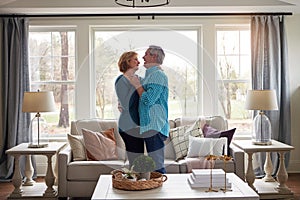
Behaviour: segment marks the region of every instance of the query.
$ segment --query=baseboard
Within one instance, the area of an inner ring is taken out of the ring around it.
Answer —
[[[287,172],[290,173],[300,173],[300,160],[290,160],[289,165],[287,169]]]

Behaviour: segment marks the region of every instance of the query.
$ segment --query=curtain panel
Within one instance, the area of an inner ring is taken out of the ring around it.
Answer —
[[[5,154],[6,150],[21,143],[29,141],[28,129],[30,122],[30,117],[29,113],[22,113],[22,104],[24,91],[29,91],[29,79],[28,56],[28,37],[29,21],[27,18],[9,17],[0,18],[0,65],[1,70],[0,73],[0,94],[1,98],[0,103],[0,114],[1,112],[0,123],[0,180],[4,181],[10,179],[13,173],[13,168],[14,162],[12,157]],[[23,163],[21,159],[21,163]]]
[[[277,111],[265,111],[271,122],[272,130],[272,139],[274,139],[287,144],[291,144],[291,123],[289,81],[287,60],[288,62],[286,35],[284,25],[284,16],[251,16],[251,45],[252,67],[252,88],[256,90],[267,89],[272,89],[276,91],[279,110]],[[259,167],[255,170],[257,175],[264,175],[263,166],[265,159],[265,154],[259,153],[256,155],[259,162]],[[278,155],[274,153],[271,155],[274,168],[273,171],[273,175],[276,175],[279,164]],[[285,154],[285,163],[287,168],[289,160],[289,154]]]

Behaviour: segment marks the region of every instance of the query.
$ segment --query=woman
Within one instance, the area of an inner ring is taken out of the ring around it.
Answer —
[[[126,148],[128,158],[130,167],[131,167],[134,160],[139,155],[144,153],[144,141],[141,137],[139,133],[139,124],[140,126],[139,117],[139,113],[138,109],[139,101],[139,96],[134,86],[130,83],[130,79],[137,76],[135,73],[138,69],[140,63],[138,59],[138,53],[131,51],[122,54],[120,58],[118,63],[119,69],[123,74],[117,77],[115,84],[115,89],[118,99],[119,104],[120,116],[118,122],[119,132],[124,141]]]

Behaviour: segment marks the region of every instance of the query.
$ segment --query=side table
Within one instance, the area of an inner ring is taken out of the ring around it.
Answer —
[[[250,187],[257,191],[260,196],[264,199],[285,198],[292,198],[293,194],[291,190],[285,185],[288,179],[288,175],[285,167],[284,160],[284,154],[294,149],[294,147],[280,142],[272,139],[272,145],[258,145],[252,144],[252,140],[234,140],[233,144],[243,150],[248,156],[248,164],[246,173],[245,177],[246,181]],[[264,169],[266,176],[262,179],[255,179],[252,160],[253,153],[257,152],[266,152],[266,160],[264,164]],[[277,174],[277,181],[275,181],[271,175],[273,168],[272,162],[270,156],[270,152],[278,152],[279,156],[279,168]]]
[[[13,192],[10,194],[9,199],[25,199],[23,198],[32,199],[32,198],[36,199],[40,198],[55,199],[57,198],[57,191],[53,187],[55,180],[52,164],[52,156],[57,154],[65,145],[67,143],[59,142],[50,142],[48,147],[42,148],[28,148],[28,143],[23,143],[16,146],[6,151],[6,154],[10,155],[14,157],[14,172],[12,182],[15,188]],[[45,178],[46,188],[41,186],[33,187],[39,184],[32,181],[33,169],[31,163],[31,155],[43,155],[47,157],[47,170]],[[26,180],[22,186],[22,179],[20,170],[19,159],[21,155],[26,156],[25,171]]]

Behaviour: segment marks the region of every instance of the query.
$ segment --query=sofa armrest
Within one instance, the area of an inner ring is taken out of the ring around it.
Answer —
[[[67,145],[63,150],[58,153],[58,196],[61,197],[67,197],[67,171],[68,165],[72,160],[72,154],[71,149],[69,145]]]
[[[243,180],[245,180],[245,160],[244,151],[243,151],[239,148],[233,144],[231,143],[229,148],[230,152],[230,155],[233,157],[235,166],[235,174]]]

